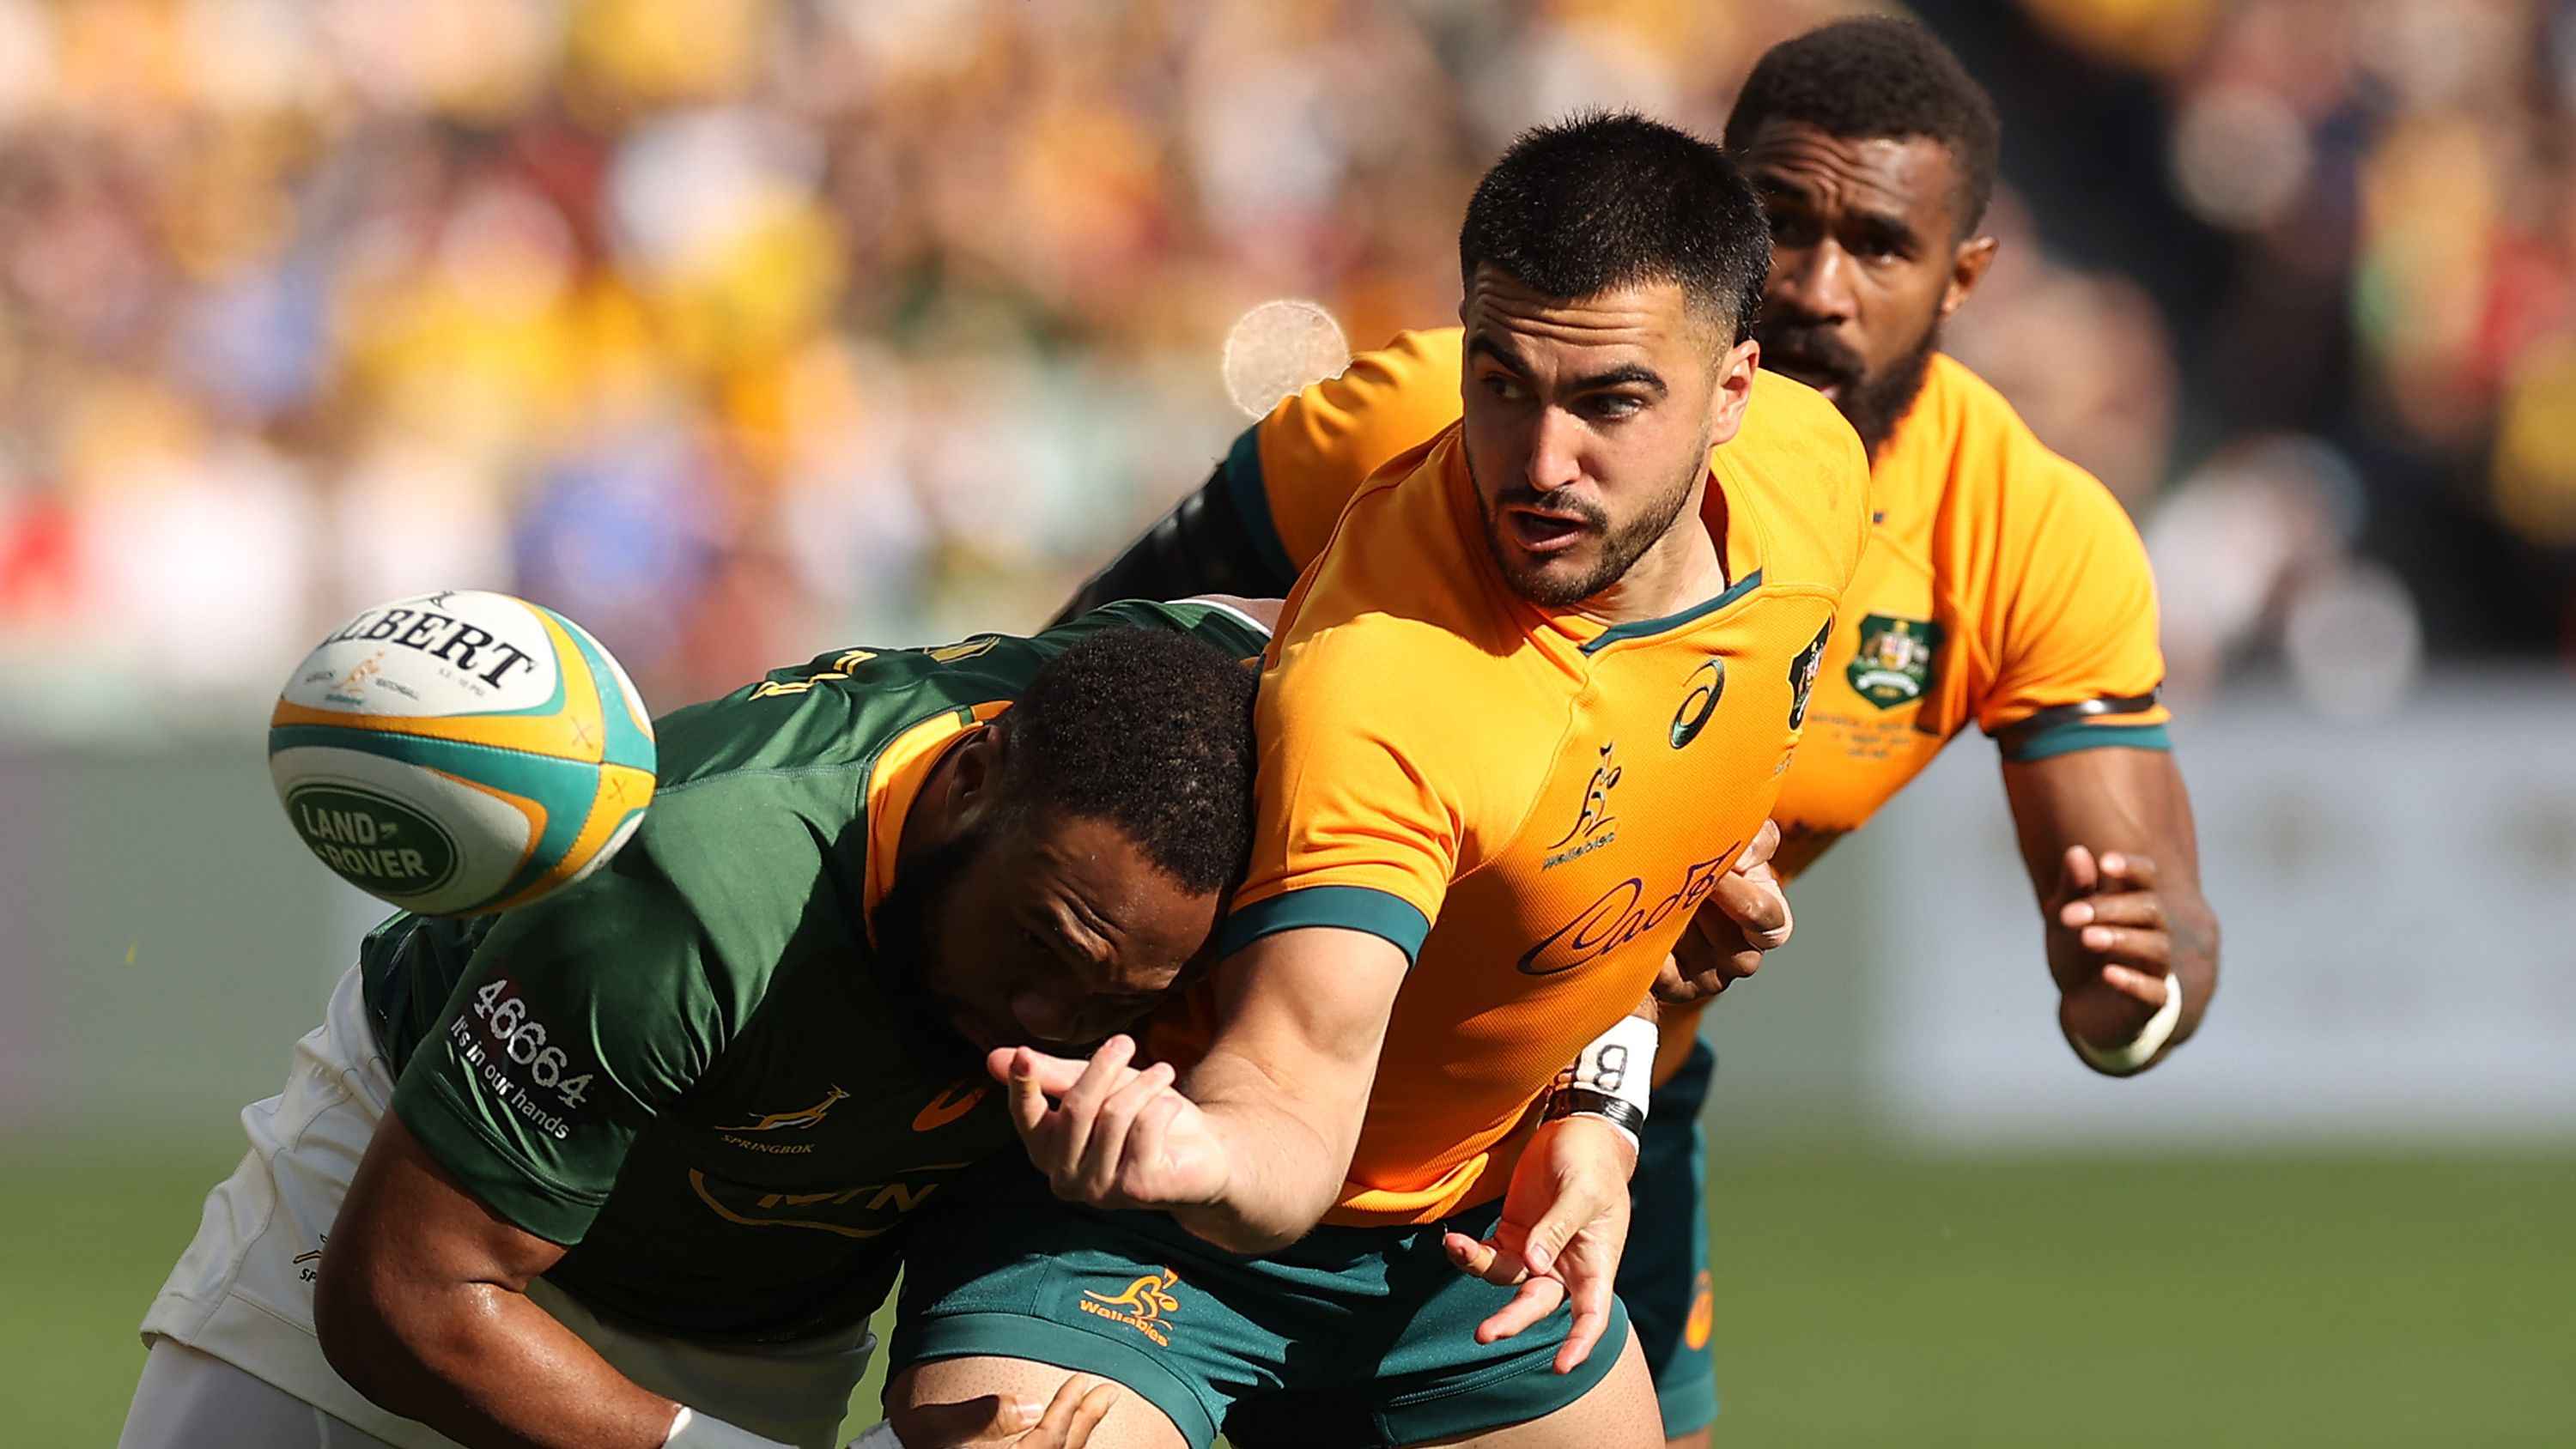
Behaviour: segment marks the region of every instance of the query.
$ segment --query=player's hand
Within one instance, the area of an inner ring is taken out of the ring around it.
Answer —
[[[888,1421],[906,1449],[981,1449],[985,1446],[1009,1446],[1013,1449],[1081,1449],[1119,1397],[1119,1387],[1110,1381],[1079,1376],[1069,1378],[1047,1406],[990,1395],[954,1404],[923,1405],[891,1414]]]
[[[2156,889],[2157,867],[2152,859],[2134,852],[2106,852],[2097,859],[2085,846],[2068,847],[2049,915],[2053,925],[2073,933],[2083,969],[2062,980],[2059,1014],[2062,1028],[2070,1037],[2107,1050],[2135,1040],[2167,998],[2166,976],[2173,966],[2173,944],[2165,909]]]
[[[1031,1159],[1061,1198],[1107,1208],[1167,1208],[1217,1202],[1230,1180],[1227,1153],[1198,1107],[1175,1087],[1172,1067],[1159,1062],[1140,1070],[1131,1066],[1137,1048],[1132,1038],[1118,1034],[1102,1045],[1087,1062],[1056,1057],[1026,1047],[998,1049],[988,1056],[988,1072],[1009,1088],[1012,1114]]]
[[[1459,1270],[1499,1285],[1518,1285],[1517,1294],[1476,1329],[1476,1342],[1486,1345],[1522,1332],[1570,1299],[1574,1309],[1572,1325],[1553,1362],[1556,1373],[1568,1373],[1582,1364],[1612,1323],[1615,1281],[1628,1230],[1631,1205],[1628,1181],[1636,1155],[1626,1136],[1603,1120],[1577,1115],[1546,1123],[1536,1131],[1517,1164],[1494,1235],[1482,1242],[1455,1232],[1444,1235],[1443,1247]]]
[[[1776,823],[1767,821],[1698,909],[1659,973],[1653,991],[1658,1000],[1669,1005],[1688,1005],[1719,995],[1731,982],[1757,973],[1764,954],[1787,942],[1794,927],[1789,904],[1771,861],[1782,837]]]

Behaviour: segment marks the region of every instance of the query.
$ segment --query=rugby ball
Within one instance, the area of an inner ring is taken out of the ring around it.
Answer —
[[[607,860],[635,831],[654,791],[656,756],[649,716],[631,681],[602,645],[571,621],[538,605],[493,592],[446,591],[395,601],[361,612],[314,649],[291,676],[272,714],[268,741],[270,773],[293,829],[318,858],[348,882],[400,908],[437,916],[477,916],[526,904],[579,880]]]

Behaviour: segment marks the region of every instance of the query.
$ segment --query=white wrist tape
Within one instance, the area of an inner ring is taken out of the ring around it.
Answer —
[[[1659,1040],[1657,1025],[1651,1020],[1630,1015],[1621,1019],[1581,1051],[1570,1065],[1558,1075],[1541,1115],[1548,1120],[1571,1115],[1594,1115],[1608,1121],[1636,1143],[1647,1113],[1653,1067]]]
[[[677,1412],[664,1442],[664,1449],[795,1449],[792,1445],[760,1436],[727,1422],[698,1414],[683,1405]]]
[[[2130,1075],[2142,1070],[2169,1041],[2178,1024],[2183,1005],[2183,990],[2176,974],[2168,973],[2165,978],[2166,998],[2136,1037],[2124,1046],[2106,1049],[2097,1047],[2078,1037],[2070,1038],[2075,1050],[2087,1061],[2102,1071],[2115,1075]]]
[[[881,1421],[871,1426],[849,1445],[847,1449],[906,1449],[889,1422]]]

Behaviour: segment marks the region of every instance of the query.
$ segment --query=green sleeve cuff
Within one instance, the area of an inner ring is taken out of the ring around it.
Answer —
[[[2164,724],[2134,725],[2089,724],[2081,720],[2073,720],[2012,740],[2003,747],[2003,758],[2008,762],[2025,763],[2092,749],[2116,747],[2171,751],[2170,740]]]
[[[1243,430],[1217,469],[1255,551],[1277,577],[1294,580],[1300,572],[1290,559],[1278,533],[1268,494],[1259,452],[1260,422]]]
[[[605,1191],[592,1195],[569,1190],[540,1176],[474,1120],[471,1107],[457,1100],[455,1087],[447,1078],[422,1071],[409,1071],[398,1086],[392,1112],[442,1167],[446,1168],[475,1200],[521,1229],[560,1246],[578,1245],[607,1199]]]
[[[1430,929],[1430,920],[1418,908],[1394,895],[1372,888],[1348,886],[1320,886],[1293,890],[1235,910],[1224,923],[1220,939],[1220,957],[1229,956],[1262,937],[1282,931],[1310,927],[1336,927],[1375,935],[1399,947],[1410,967]]]

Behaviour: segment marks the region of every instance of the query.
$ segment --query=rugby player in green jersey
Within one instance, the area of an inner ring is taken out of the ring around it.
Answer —
[[[865,1327],[894,1277],[906,1218],[973,1161],[1018,1147],[1001,1092],[986,1089],[981,1052],[1011,1042],[1079,1049],[1140,1018],[1202,954],[1250,840],[1253,674],[1239,662],[1263,648],[1264,624],[1227,602],[1114,605],[1031,639],[983,636],[939,650],[849,650],[660,721],[660,789],[639,831],[608,867],[552,899],[467,923],[399,916],[371,935],[279,1095],[243,1113],[254,1150],[208,1200],[201,1230],[146,1317],[147,1364],[120,1444],[128,1449],[284,1449],[291,1447],[690,1449],[831,1445],[872,1344]],[[982,1401],[872,1430],[863,1443],[1079,1445],[1116,1391],[1075,1383],[1048,1405]]]

